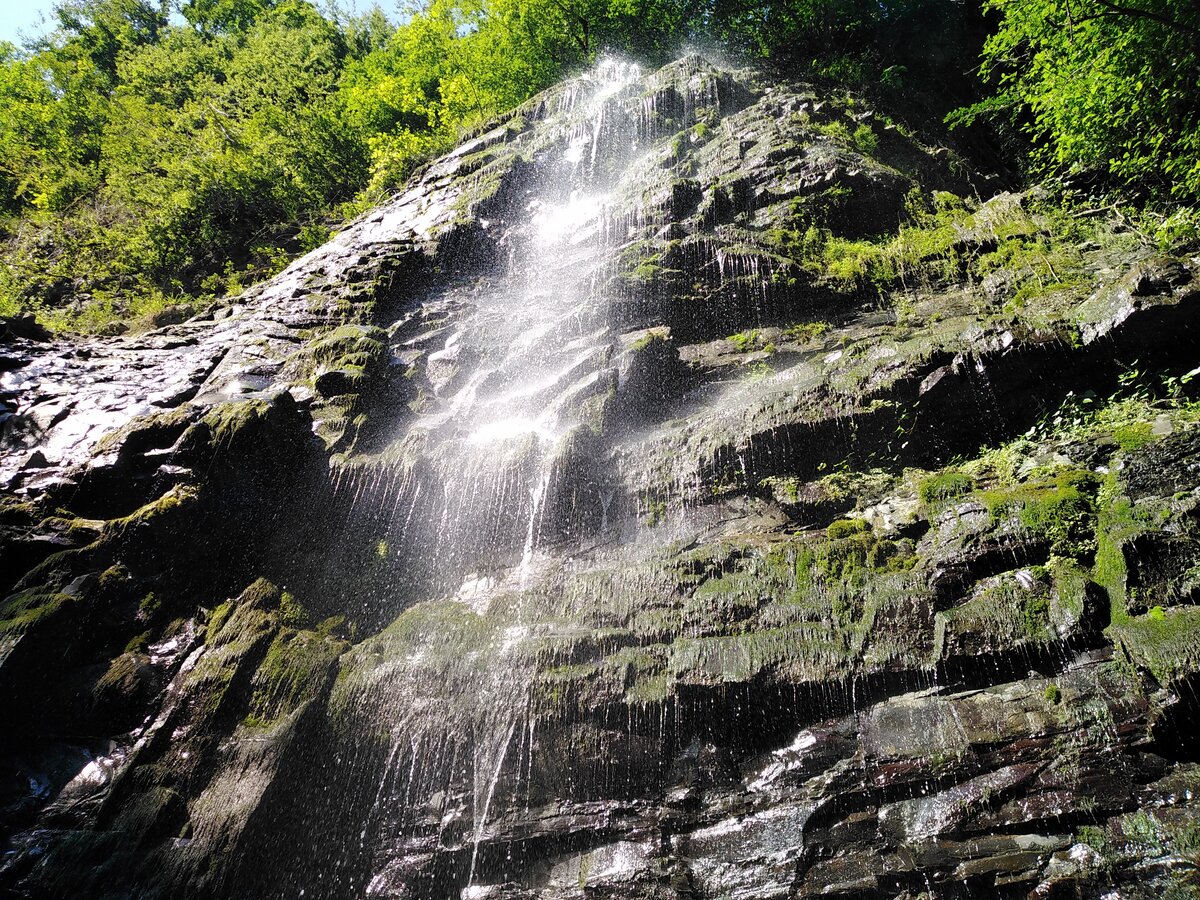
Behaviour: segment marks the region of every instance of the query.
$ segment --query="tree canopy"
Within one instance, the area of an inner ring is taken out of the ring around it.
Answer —
[[[355,16],[300,0],[134,0],[61,0],[51,33],[23,48],[0,43],[0,315],[33,308],[60,327],[89,327],[168,303],[232,291],[321,242],[335,224],[396,190],[422,161],[452,145],[467,130],[611,50],[659,64],[690,43],[775,67],[796,77],[817,78],[884,95],[890,103],[913,106],[933,122],[960,105],[959,123],[996,114],[1024,129],[1030,157],[1039,170],[1096,171],[1152,196],[1200,199],[1199,6],[1192,0],[711,0],[429,0],[390,19],[377,7]]]
[[[1193,0],[987,0],[987,10],[995,18],[995,29],[983,48],[983,72],[999,89],[959,118],[1002,111],[1024,123],[1040,167],[1105,173],[1152,192],[1171,193],[1192,203],[1200,198],[1200,5]]]

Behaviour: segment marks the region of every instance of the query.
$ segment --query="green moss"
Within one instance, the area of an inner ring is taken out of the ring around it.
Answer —
[[[680,274],[678,270],[670,269],[649,260],[643,260],[630,272],[626,275],[627,279],[644,284],[649,284],[661,278]]]
[[[1053,586],[1053,596],[1050,611],[1051,625],[1060,630],[1067,630],[1082,622],[1087,610],[1087,597],[1093,583],[1088,571],[1079,565],[1075,560],[1052,557],[1047,567]]]
[[[918,495],[923,503],[932,504],[949,500],[970,493],[975,487],[974,479],[965,473],[954,471],[947,471],[922,480],[918,487]]]
[[[912,568],[916,563],[918,558],[915,553],[915,549],[910,541],[877,540],[868,548],[867,565],[875,572],[901,572]]]
[[[1092,572],[1093,579],[1104,588],[1109,597],[1111,621],[1115,624],[1127,620],[1128,565],[1126,561],[1124,547],[1151,526],[1144,511],[1138,509],[1125,494],[1116,475],[1111,473],[1103,479],[1096,501],[1098,522],[1096,535],[1097,547]]]
[[[1031,593],[1020,601],[1020,608],[1026,634],[1032,637],[1037,637],[1044,634],[1050,623],[1050,598],[1040,593]]]
[[[672,696],[675,686],[675,680],[670,674],[661,674],[638,677],[630,687],[626,690],[625,699],[627,703],[639,705],[648,705],[663,702]]]
[[[819,545],[815,553],[814,568],[824,579],[834,581],[844,581],[868,566],[868,555],[874,542],[871,535],[864,533],[852,533],[850,536],[834,539]]]
[[[1133,451],[1154,440],[1153,427],[1150,422],[1138,422],[1114,428],[1112,435],[1119,447],[1125,451]]]
[[[163,603],[153,592],[149,592],[139,603],[139,613],[142,618],[147,619],[153,618],[161,609]]]
[[[666,329],[657,328],[648,330],[645,334],[631,343],[627,350],[632,353],[639,353],[656,346],[661,345],[665,345],[669,340],[669,336]]]
[[[778,501],[796,504],[799,498],[799,489],[802,481],[793,477],[773,476],[760,480],[760,486],[769,490]]]
[[[285,590],[280,594],[279,605],[280,620],[282,624],[292,627],[301,627],[308,623],[309,615],[301,603],[289,592]]]
[[[33,502],[19,499],[12,496],[0,496],[0,522],[7,524],[32,524],[37,520],[38,508]]]
[[[1035,534],[1050,539],[1052,554],[1080,559],[1092,556],[1096,551],[1094,498],[1099,486],[1099,479],[1089,472],[1069,471],[1048,480],[1024,484],[1008,490],[995,490],[984,493],[984,499],[996,523],[1014,514],[1022,527]]]
[[[353,639],[356,629],[354,623],[348,623],[345,615],[336,615],[328,617],[317,624],[316,630],[318,634],[333,637],[345,637]]]
[[[0,606],[0,636],[15,636],[25,632],[42,622],[48,620],[65,607],[77,601],[76,597],[68,594],[49,592],[42,588],[34,588],[21,591],[5,599]]]
[[[283,716],[289,714],[320,693],[336,660],[346,647],[345,643],[316,632],[284,628],[276,635],[254,675],[251,683],[252,693],[244,725],[260,728],[267,727]]]
[[[123,654],[113,659],[105,673],[96,684],[96,691],[103,693],[114,693],[125,694],[132,690],[137,683],[137,671],[143,658],[140,652],[128,649]]]
[[[210,430],[213,443],[219,445],[228,445],[236,434],[255,421],[265,416],[271,406],[266,400],[258,399],[235,401],[220,404],[210,409],[201,420]]]
[[[824,322],[810,322],[790,325],[783,329],[782,338],[788,340],[804,343],[810,342],[826,334],[830,329],[829,324]]]
[[[265,578],[258,578],[242,592],[238,599],[238,605],[251,607],[256,609],[269,610],[277,607],[281,594],[279,588]]]
[[[149,643],[152,632],[146,631],[131,638],[124,647],[124,652],[129,653],[144,653]]]
[[[726,340],[733,345],[740,352],[745,352],[755,348],[762,342],[762,332],[758,329],[753,329],[728,336]]]
[[[1045,687],[1044,696],[1047,702],[1053,705],[1058,705],[1062,699],[1062,694],[1061,690],[1057,685],[1050,683]]]
[[[831,540],[838,540],[855,535],[865,534],[871,531],[870,523],[862,519],[843,519],[831,523],[827,529],[827,537]]]
[[[246,602],[244,595],[232,604],[232,611],[222,618],[219,629],[213,629],[211,619],[205,634],[206,651],[186,677],[185,688],[193,699],[193,707],[201,720],[210,718],[231,709],[235,702],[244,702],[242,690],[250,676],[249,666],[254,665],[278,626],[276,615],[257,604]]]
[[[895,573],[910,569],[918,559],[910,541],[894,542],[873,535],[870,523],[860,519],[845,519],[833,522],[827,529],[828,540],[818,544],[811,552],[811,571],[827,582],[857,582],[868,573]]]
[[[305,346],[301,352],[306,358],[311,377],[315,378],[325,372],[336,371],[344,373],[348,381],[356,389],[386,362],[388,354],[386,332],[374,326],[345,324],[323,335]]]
[[[109,521],[105,524],[102,541],[122,540],[131,536],[134,532],[152,528],[167,527],[175,523],[178,516],[187,507],[195,503],[199,495],[198,488],[186,485],[176,485],[156,500],[146,504],[127,516]]]
[[[103,589],[112,589],[130,580],[130,574],[128,568],[119,563],[101,572],[98,580],[99,586]]]
[[[205,629],[204,639],[206,644],[212,643],[233,610],[234,606],[232,601],[227,600],[216,607],[209,616]]]
[[[1200,671],[1200,607],[1184,607],[1163,610],[1162,614],[1128,617],[1110,626],[1106,633],[1121,649],[1126,659],[1135,665],[1147,668],[1162,685],[1169,685],[1183,677]]]

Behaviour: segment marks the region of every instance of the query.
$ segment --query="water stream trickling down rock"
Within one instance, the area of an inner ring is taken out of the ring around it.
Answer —
[[[994,194],[952,151],[929,147],[855,98],[721,68],[694,54],[652,73],[609,59],[478,131],[389,201],[274,278],[183,323],[119,339],[0,345],[0,593],[0,897],[649,898],[1194,896],[1200,853],[1197,673],[1200,669],[1200,433],[1183,400],[1155,407],[1152,421],[1054,431],[1043,416],[1087,397],[1120,397],[1132,364],[1174,385],[1196,362],[1200,301],[1197,261],[1167,259],[1120,236],[1070,247],[1075,282],[1047,285],[1002,250],[1046,240],[1035,191],[976,201],[946,243],[954,260],[991,260],[983,280],[964,267],[878,297],[834,283],[812,266],[813,222],[844,243],[896,230],[917,196]]]

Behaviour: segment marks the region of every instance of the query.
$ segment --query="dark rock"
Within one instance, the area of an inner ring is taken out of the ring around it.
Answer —
[[[1192,277],[1188,268],[1179,260],[1161,257],[1157,257],[1138,264],[1127,278],[1132,296],[1149,296],[1166,292],[1177,286],[1189,283]]]
[[[6,319],[0,319],[0,342],[10,342],[14,339],[21,339],[38,342],[49,342],[52,337],[49,331],[37,322],[35,317],[31,314],[24,314],[10,317]]]
[[[181,304],[167,306],[154,312],[148,319],[152,328],[161,328],[167,326],[180,324],[188,320],[193,313],[189,306]]]

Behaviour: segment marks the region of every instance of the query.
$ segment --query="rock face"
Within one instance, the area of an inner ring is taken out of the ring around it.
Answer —
[[[192,319],[145,334],[66,344],[14,329],[1,335],[0,600],[0,892],[12,897],[634,898],[1194,896],[1200,884],[1200,771],[1195,728],[1200,661],[1200,408],[1189,396],[1200,322],[1199,262],[1162,258],[1115,222],[1061,223],[1034,192],[966,204],[955,197],[984,188],[950,152],[933,150],[852,97],[829,97],[689,56],[650,75],[613,62],[534,99],[423,171],[408,189],[269,282]]]

